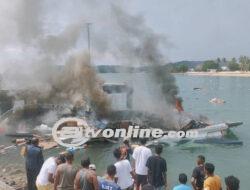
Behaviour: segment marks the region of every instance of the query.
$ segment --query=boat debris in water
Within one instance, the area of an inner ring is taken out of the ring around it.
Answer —
[[[218,98],[214,98],[212,99],[208,102],[215,104],[224,104],[226,101],[222,99]]]
[[[185,132],[188,133],[196,134],[197,135],[190,137],[192,138],[187,137],[181,138],[175,138],[175,139],[164,136],[158,139],[153,140],[148,144],[150,145],[158,143],[168,143],[172,144],[174,143],[178,144],[180,141],[184,142],[189,142],[191,141],[195,143],[204,144],[213,144],[234,145],[241,145],[244,143],[243,142],[236,139],[231,139],[225,138],[229,129],[243,124],[243,122],[235,122],[231,123],[223,123],[211,125],[209,125],[197,127],[197,125],[186,130]]]

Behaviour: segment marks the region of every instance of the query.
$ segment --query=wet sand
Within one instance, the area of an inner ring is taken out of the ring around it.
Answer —
[[[232,72],[228,71],[222,71],[220,72],[189,72],[185,73],[186,75],[197,76],[215,76],[230,77],[250,77],[250,72],[246,72],[236,71]]]

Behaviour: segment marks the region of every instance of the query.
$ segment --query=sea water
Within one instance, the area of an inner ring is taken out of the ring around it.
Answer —
[[[226,176],[231,175],[237,176],[241,182],[241,189],[247,189],[250,185],[249,177],[250,169],[249,161],[250,153],[250,132],[249,128],[250,124],[250,78],[238,77],[221,77],[193,76],[183,75],[177,74],[176,76],[176,83],[179,88],[179,94],[183,100],[183,106],[186,112],[194,114],[201,114],[206,116],[215,122],[238,121],[244,122],[244,124],[232,130],[235,135],[243,142],[242,146],[209,145],[188,143],[184,145],[176,146],[166,146],[162,155],[167,161],[167,173],[168,183],[170,188],[178,183],[178,174],[183,172],[187,174],[190,179],[196,160],[197,155],[202,154],[206,157],[206,161],[214,164],[216,168],[215,173],[221,176],[223,181]],[[75,157],[75,163],[79,165],[81,157],[85,155],[89,156],[91,160],[97,167],[97,172],[100,176],[104,174],[107,166],[115,162],[112,151],[118,144],[109,144],[97,143],[89,146],[86,150],[78,151]],[[147,85],[151,81],[144,78],[142,74],[125,74],[117,73],[115,74],[100,74],[101,78],[107,82],[120,83],[124,82],[134,86],[134,96],[142,96],[141,90],[150,92],[145,94],[149,100],[153,97],[152,90],[148,89],[152,85]],[[0,168],[7,166],[12,166],[18,168],[24,169],[24,159],[19,155],[18,150],[11,150],[5,155],[0,155]],[[225,100],[225,104],[220,105],[212,104],[208,101],[216,97]],[[62,149],[53,149],[45,152],[45,158],[58,153]],[[0,139],[0,144],[9,144],[11,139],[1,136]],[[195,91],[194,88],[200,88]],[[132,102],[138,104],[138,102]]]

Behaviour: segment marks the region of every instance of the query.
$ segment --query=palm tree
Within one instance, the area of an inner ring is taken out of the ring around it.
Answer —
[[[248,66],[249,58],[246,56],[240,56],[239,60],[240,64],[241,71],[248,71]]]

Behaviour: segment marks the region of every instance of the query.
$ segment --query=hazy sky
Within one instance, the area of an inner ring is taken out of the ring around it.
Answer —
[[[24,35],[33,27],[25,26],[31,21],[35,28],[51,31],[61,31],[76,21],[87,15],[87,20],[94,23],[91,30],[95,30],[95,28],[102,28],[110,17],[102,18],[102,12],[109,11],[108,7],[110,2],[119,2],[127,10],[135,15],[144,15],[146,24],[156,32],[164,34],[172,45],[164,48],[164,54],[170,61],[215,59],[218,57],[224,57],[228,58],[237,57],[244,55],[250,56],[250,0],[127,0],[129,1],[121,0],[76,0],[72,1],[64,0],[49,0],[38,3],[40,1],[30,0],[17,1],[0,1],[0,64],[15,59],[20,62],[19,57],[23,57],[26,61],[27,56],[34,57],[32,53],[34,48],[31,46],[26,53],[27,47],[21,48],[17,37],[18,31],[17,26],[26,32],[21,33]],[[40,10],[38,5],[38,10],[33,8],[32,4],[45,4],[46,11]],[[39,15],[43,15],[44,27],[35,20]],[[105,61],[104,56],[100,56],[100,63],[110,64],[113,62],[108,59]],[[109,33],[112,27],[105,30],[101,30],[101,34]],[[20,20],[18,15],[25,16],[30,19]],[[95,20],[90,17],[96,17],[100,19]],[[98,36],[92,35],[93,40]],[[84,41],[87,34],[83,34]],[[84,3],[89,4],[89,7],[84,5]],[[32,10],[27,12],[26,8]],[[20,12],[16,16],[17,10]],[[25,15],[25,11],[29,14]],[[81,40],[80,44],[84,44]],[[99,59],[95,56],[95,60]]]
[[[147,24],[154,28],[156,32],[164,33],[167,37],[174,47],[168,49],[166,53],[170,60],[170,61],[189,60],[201,60],[219,57],[225,57],[230,58],[235,56],[246,55],[250,56],[250,0],[133,0],[129,6],[131,11],[135,13],[144,14]]]

